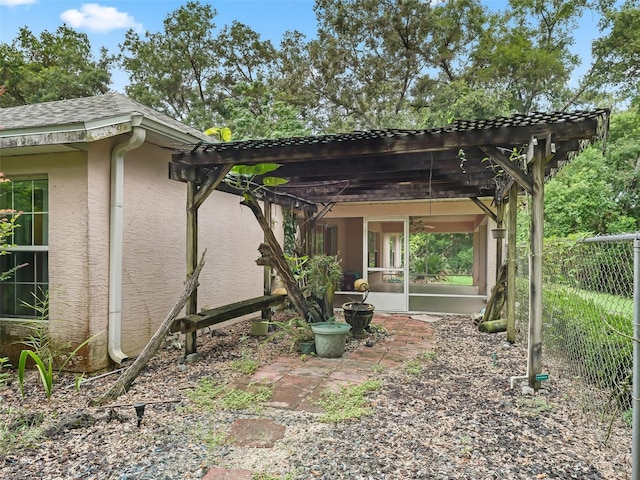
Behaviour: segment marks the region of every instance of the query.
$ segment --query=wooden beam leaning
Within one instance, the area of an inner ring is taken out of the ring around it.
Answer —
[[[532,193],[533,189],[533,182],[530,176],[529,176],[524,172],[506,155],[499,150],[494,146],[480,146],[480,148],[490,159],[494,161],[519,184],[523,188],[529,193]]]
[[[470,201],[471,200],[482,210],[495,222],[497,222],[497,215],[488,207],[480,200],[476,197],[470,197]]]

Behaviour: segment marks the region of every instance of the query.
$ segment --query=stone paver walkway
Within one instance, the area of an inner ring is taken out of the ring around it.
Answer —
[[[316,403],[325,390],[340,391],[341,387],[362,383],[375,374],[378,365],[385,369],[397,367],[421,353],[433,348],[434,330],[426,320],[428,316],[420,315],[418,320],[408,315],[375,313],[372,323],[384,326],[390,335],[370,347],[366,347],[364,340],[356,350],[345,353],[342,358],[330,359],[315,357],[281,357],[271,364],[260,367],[247,381],[273,385],[272,399],[265,405],[277,408],[318,413],[323,411]],[[246,422],[241,425],[237,425],[234,434],[234,442],[238,445],[256,445],[256,438],[267,448],[284,435],[285,427],[268,429],[274,434],[268,439],[262,424],[256,424],[255,430]],[[229,470],[221,468],[211,468],[203,480],[240,479],[251,478],[252,473],[245,470]],[[244,380],[238,387],[248,382]]]

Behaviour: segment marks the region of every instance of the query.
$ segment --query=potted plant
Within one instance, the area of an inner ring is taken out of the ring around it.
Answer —
[[[373,304],[365,303],[369,292],[369,287],[367,282],[363,280],[357,280],[354,285],[357,291],[365,292],[363,299],[359,302],[353,301],[345,303],[341,306],[344,312],[345,321],[352,327],[352,335],[358,339],[366,338],[367,334],[365,329],[371,322],[375,308]]]
[[[306,263],[305,268],[307,272],[306,279],[309,292],[317,300],[320,305],[325,318],[329,318],[333,316],[333,300],[335,290],[342,278],[342,270],[337,256],[318,254],[308,259]]]
[[[315,352],[314,334],[308,322],[299,317],[294,317],[286,321],[272,321],[267,323],[278,327],[276,331],[269,336],[266,341],[272,341],[279,338],[287,338],[290,342],[290,351],[298,350],[302,353],[310,354]]]
[[[310,327],[314,334],[316,351],[319,357],[326,358],[338,358],[343,355],[347,336],[352,327],[348,324],[343,322],[335,322],[332,317],[326,322],[321,322],[311,323]]]

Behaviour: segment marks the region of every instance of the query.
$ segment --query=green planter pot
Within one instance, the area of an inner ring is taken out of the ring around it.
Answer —
[[[267,336],[269,324],[266,321],[256,320],[251,320],[251,336]]]
[[[299,345],[299,349],[301,354],[311,355],[316,353],[315,342],[311,341],[306,341],[308,342],[300,342]]]
[[[338,322],[320,322],[310,324],[312,330],[314,334],[316,350],[318,356],[324,358],[339,358],[343,355],[347,336],[351,328],[350,324]]]

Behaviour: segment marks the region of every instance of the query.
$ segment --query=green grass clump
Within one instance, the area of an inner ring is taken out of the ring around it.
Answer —
[[[264,385],[248,384],[247,390],[235,389],[231,388],[226,390],[221,399],[221,405],[223,409],[235,411],[250,409],[250,408],[255,409],[259,408],[260,404],[270,400],[272,393],[272,387]]]
[[[0,387],[9,382],[12,376],[11,372],[7,370],[10,366],[9,359],[6,357],[0,357]]]
[[[258,369],[259,364],[256,360],[247,357],[243,357],[243,358],[233,361],[231,365],[231,369],[236,372],[240,373],[244,375],[252,375]]]
[[[288,474],[284,476],[282,476],[270,474],[266,472],[260,472],[252,475],[251,480],[292,480],[293,478],[293,474]]]
[[[213,412],[220,409],[236,411],[250,409],[258,409],[261,403],[268,401],[271,397],[272,393],[272,387],[250,383],[245,390],[233,388],[225,385],[218,384],[210,379],[201,379],[195,389],[186,393],[187,398],[194,404],[195,409]]]
[[[412,375],[418,375],[422,373],[427,363],[428,363],[436,358],[435,352],[431,351],[427,351],[419,354],[414,358],[405,362],[404,366],[404,370],[407,374]]]
[[[337,393],[326,391],[318,402],[325,412],[320,418],[320,422],[331,423],[336,423],[355,419],[371,414],[371,408],[366,406],[368,402],[366,395],[371,392],[379,390],[381,386],[380,380],[369,379],[361,384],[341,388],[341,392]]]
[[[16,409],[10,408],[7,410],[0,412],[0,451],[4,454],[11,454],[27,448],[34,447],[44,439],[43,428],[44,414],[40,413],[30,413]]]

